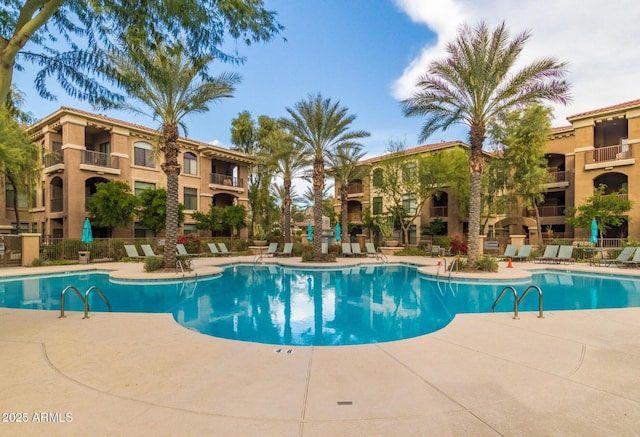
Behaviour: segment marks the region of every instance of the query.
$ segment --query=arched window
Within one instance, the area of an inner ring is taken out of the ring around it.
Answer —
[[[134,165],[147,167],[152,168],[156,167],[153,159],[152,152],[153,148],[151,144],[144,142],[135,142],[134,145]]]
[[[183,157],[183,174],[197,175],[197,157],[194,153],[186,152]]]

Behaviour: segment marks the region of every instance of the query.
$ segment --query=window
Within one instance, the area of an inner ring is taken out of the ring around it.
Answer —
[[[151,144],[144,142],[136,142],[134,145],[134,165],[142,166],[152,168],[156,167],[155,166],[152,154],[152,148]]]
[[[402,171],[402,177],[404,182],[411,182],[416,176],[416,166],[415,162],[411,162],[404,165]]]
[[[383,181],[383,170],[379,168],[373,171],[372,183],[374,187],[379,187],[382,185]]]
[[[148,189],[155,189],[156,185],[153,183],[142,182],[136,181],[134,184],[134,192],[135,196],[139,196],[142,192],[147,190]]]
[[[404,195],[403,196],[403,208],[405,212],[406,213],[410,214],[414,214],[416,212],[417,204],[416,195],[414,194],[406,194]]]
[[[196,224],[185,224],[187,223],[183,224],[183,234],[186,236],[192,234],[197,235],[197,231]]]
[[[197,189],[193,188],[186,188],[185,186],[183,194],[183,202],[186,210],[197,210]]]
[[[7,183],[6,186],[6,208],[13,208],[14,204],[15,194],[14,188],[11,184]],[[28,196],[24,193],[18,193],[17,204],[18,208],[29,208]]]
[[[196,175],[197,173],[197,159],[196,155],[190,152],[185,152],[183,160],[183,171],[185,174]]]
[[[135,238],[151,238],[155,237],[153,230],[150,229],[141,225],[140,223],[136,222],[135,225],[134,234]]]
[[[373,215],[382,214],[383,201],[382,197],[374,197],[372,200],[372,211]]]

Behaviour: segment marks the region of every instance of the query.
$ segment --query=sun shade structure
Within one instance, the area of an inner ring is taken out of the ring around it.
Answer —
[[[82,237],[81,241],[86,244],[88,244],[92,242],[93,241],[91,225],[89,220],[90,219],[86,218],[84,224]]]
[[[594,217],[592,220],[591,226],[591,230],[590,243],[597,244],[598,240],[598,226],[597,221]]]

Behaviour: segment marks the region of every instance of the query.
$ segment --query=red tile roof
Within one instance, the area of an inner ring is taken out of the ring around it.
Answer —
[[[447,148],[458,145],[468,148],[469,146],[463,142],[459,141],[443,141],[439,143],[427,144],[404,150],[403,154],[406,155],[418,154],[419,153]],[[377,157],[370,158],[360,161],[361,164],[367,164],[380,161],[390,157],[392,154],[388,153]]]
[[[638,100],[634,100],[610,106],[589,111],[569,116],[567,120],[571,121],[576,119],[585,118],[591,116],[600,114],[604,114],[610,112],[618,111],[624,109],[640,106],[640,99],[636,99]]]

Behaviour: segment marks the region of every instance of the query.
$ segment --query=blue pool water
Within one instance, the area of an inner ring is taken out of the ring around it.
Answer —
[[[73,273],[0,280],[0,307],[60,310],[60,291],[67,285],[75,285],[81,292],[96,284],[109,300],[115,312],[172,313],[176,321],[187,328],[209,335],[237,340],[290,345],[345,345],[383,342],[418,336],[443,328],[459,313],[487,313],[497,296],[506,285],[513,285],[520,295],[530,285],[538,285],[544,291],[544,311],[561,310],[636,307],[640,305],[640,278],[617,276],[554,272],[535,273],[531,279],[518,282],[450,281],[420,275],[414,266],[398,265],[371,267],[361,266],[339,269],[299,269],[271,266],[236,265],[227,267],[218,277],[167,281],[110,281],[107,273]],[[520,311],[538,311],[538,295],[532,292],[521,304]],[[83,311],[83,303],[70,292],[65,298],[65,310]],[[513,311],[513,298],[507,294],[498,305],[495,311]],[[91,311],[106,311],[106,305],[93,293],[90,297]]]

